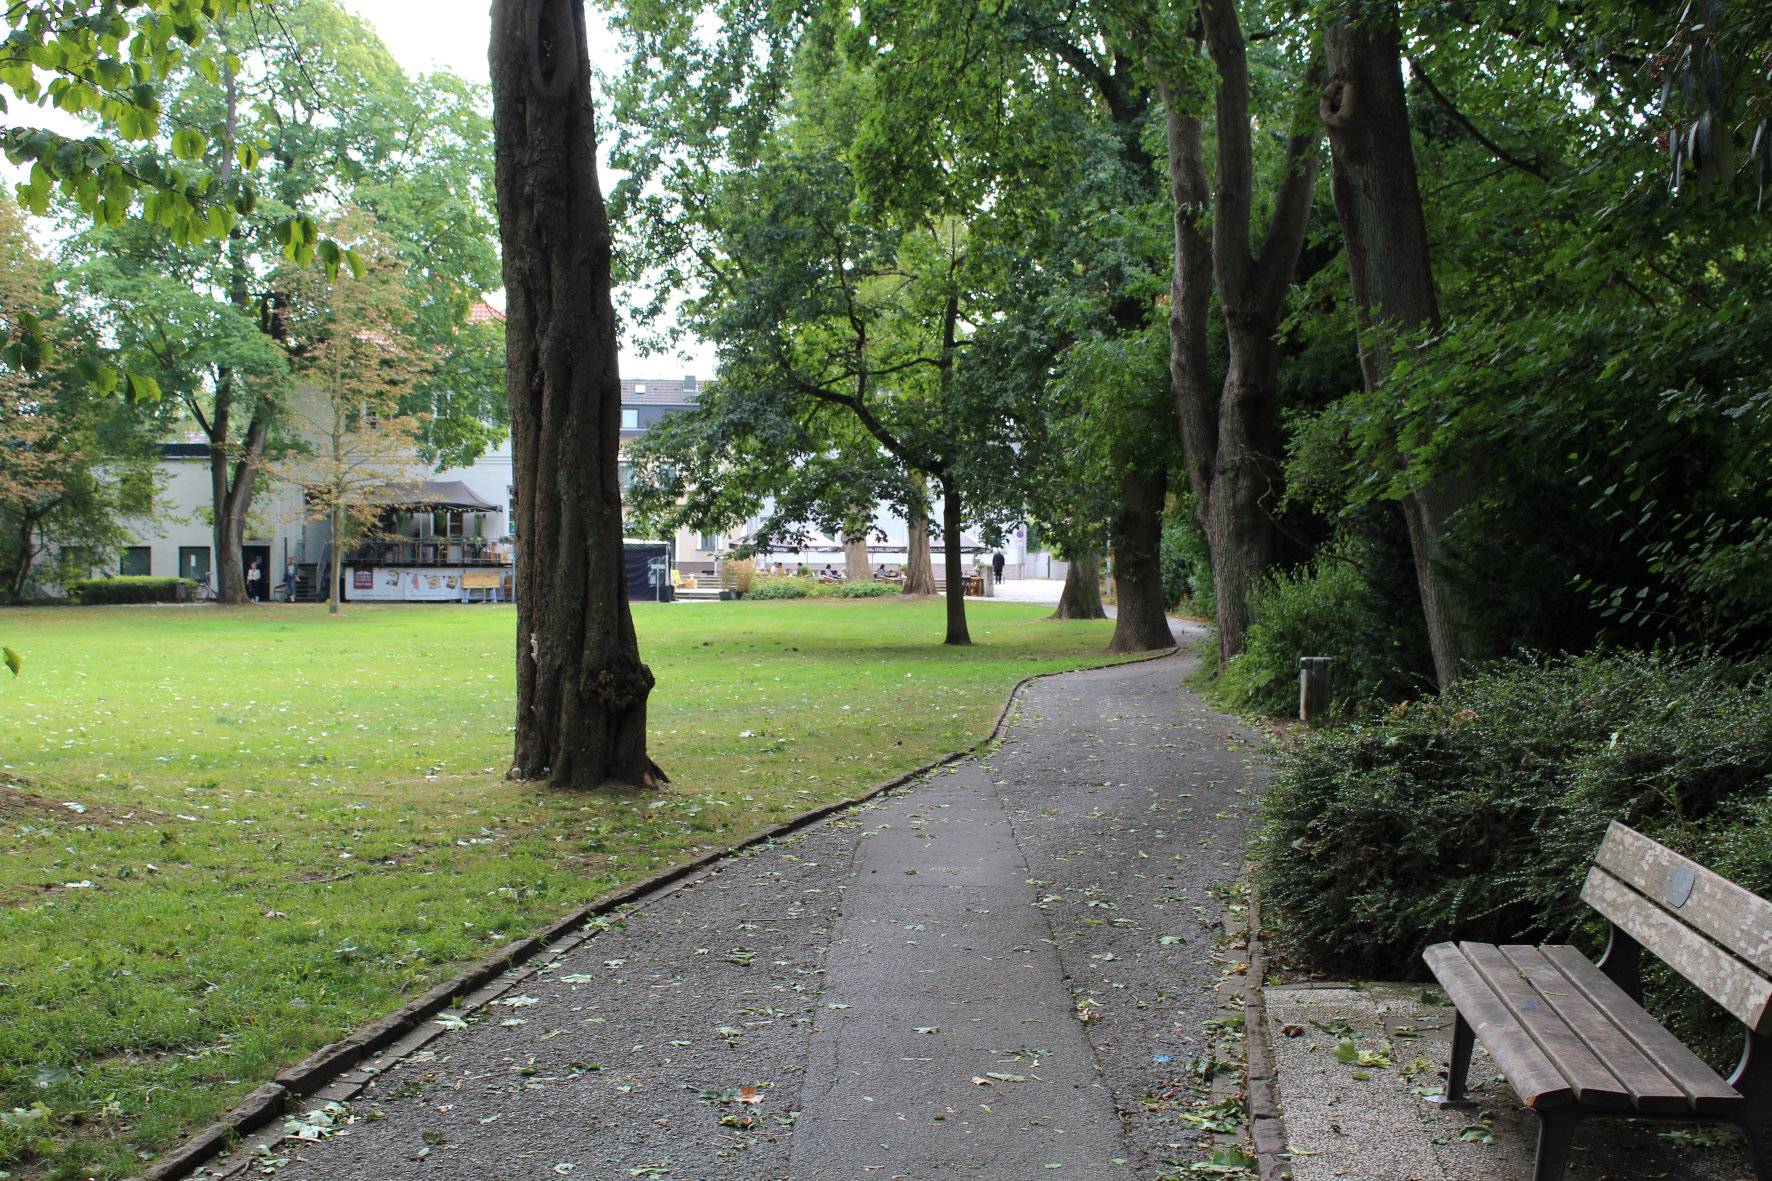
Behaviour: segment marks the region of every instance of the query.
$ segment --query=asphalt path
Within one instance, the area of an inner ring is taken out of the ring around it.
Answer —
[[[690,884],[630,910],[610,929],[542,960],[538,970],[379,1074],[349,1104],[310,1124],[312,1140],[287,1139],[235,1164],[292,1181],[409,1178],[535,1181],[559,1178],[769,1181],[1029,1181],[1034,1178],[1149,1179],[1184,1168],[1197,1135],[1181,1118],[1213,1011],[1220,887],[1238,876],[1258,783],[1255,734],[1202,704],[1183,684],[1194,658],[1185,652],[1162,660],[1047,678],[1027,687],[1000,746],[793,836],[734,857]]]

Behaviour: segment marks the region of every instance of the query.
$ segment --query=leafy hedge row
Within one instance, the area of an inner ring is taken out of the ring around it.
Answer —
[[[844,582],[826,583],[810,577],[792,576],[758,579],[745,597],[756,600],[800,599],[822,597],[857,598],[887,597],[901,593],[895,584],[880,582]]]
[[[166,603],[185,601],[194,592],[196,585],[194,581],[173,577],[143,576],[113,576],[77,581],[69,585],[70,594],[82,605]]]
[[[1637,653],[1553,659],[1518,657],[1469,676],[1437,699],[1407,703],[1362,724],[1316,732],[1278,756],[1277,776],[1264,796],[1259,881],[1282,942],[1322,967],[1361,975],[1418,977],[1423,947],[1450,937],[1497,942],[1576,939],[1596,953],[1603,928],[1579,900],[1581,882],[1608,823],[1615,818],[1764,896],[1772,896],[1772,694],[1766,681],[1715,657]],[[1739,1030],[1685,997],[1663,1001],[1673,1022],[1712,1047]]]

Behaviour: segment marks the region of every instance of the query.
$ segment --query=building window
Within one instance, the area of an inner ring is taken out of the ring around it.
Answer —
[[[645,383],[637,383],[634,388],[636,393],[643,396],[647,391],[647,387]]]
[[[178,565],[178,576],[208,585],[211,569],[211,549],[206,546],[184,546],[179,548]]]
[[[122,549],[119,565],[119,574],[126,576],[148,576],[151,572],[151,548],[146,546],[133,546]]]
[[[624,494],[629,490],[632,479],[632,465],[624,461],[619,463],[618,467],[620,488]]]
[[[622,412],[621,430],[626,431],[635,431],[640,429],[638,409],[630,407],[623,407]]]
[[[699,548],[704,551],[713,552],[718,552],[720,538],[716,534],[702,533],[699,538]]]

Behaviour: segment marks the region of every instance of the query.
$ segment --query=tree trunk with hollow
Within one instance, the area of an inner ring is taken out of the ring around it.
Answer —
[[[1355,303],[1363,379],[1369,391],[1382,386],[1391,368],[1390,346],[1397,332],[1439,325],[1439,315],[1401,70],[1400,40],[1394,3],[1378,19],[1326,27],[1324,41],[1328,79],[1321,96],[1320,113],[1328,131],[1332,155],[1332,190],[1345,241]],[[1466,656],[1467,607],[1453,589],[1447,571],[1456,559],[1447,540],[1452,518],[1475,497],[1475,480],[1468,472],[1441,475],[1404,499],[1403,506],[1437,678],[1442,690],[1454,681]]]
[[[1160,468],[1152,474],[1127,473],[1120,480],[1121,501],[1109,528],[1114,552],[1117,601],[1114,630],[1109,647],[1113,652],[1140,652],[1175,646],[1163,600],[1160,554],[1162,515],[1167,485],[1165,472]]]
[[[944,643],[950,645],[970,645],[970,640],[965,609],[965,571],[962,565],[962,503],[960,493],[951,478],[942,480],[944,563],[945,567],[946,633]]]
[[[653,674],[641,660],[626,593],[618,453],[620,418],[617,335],[611,296],[612,241],[597,175],[597,149],[584,6],[572,0],[494,0],[490,59],[494,109],[496,183],[507,294],[507,387],[513,438],[518,546],[517,711],[513,777],[548,778],[557,787],[649,786],[665,778],[646,752],[646,715]]]
[[[1100,556],[1092,551],[1073,555],[1067,562],[1067,568],[1060,599],[1051,618],[1057,620],[1089,620],[1106,618],[1100,587]]]
[[[926,479],[919,473],[913,473],[911,480],[913,487],[907,514],[908,541],[907,546],[907,560],[902,593],[906,595],[933,595],[936,591],[932,567]]]

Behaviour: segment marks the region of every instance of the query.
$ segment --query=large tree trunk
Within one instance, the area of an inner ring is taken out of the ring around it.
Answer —
[[[845,570],[846,582],[865,582],[873,580],[868,541],[868,528],[864,525],[852,532],[846,532],[844,538]]]
[[[930,523],[927,508],[927,482],[921,473],[911,473],[912,488],[907,515],[908,540],[907,545],[907,559],[902,593],[906,595],[932,595],[937,591],[933,575],[930,542]]]
[[[1392,342],[1397,332],[1439,325],[1439,317],[1402,78],[1396,10],[1392,3],[1379,15],[1355,24],[1334,24],[1323,30],[1328,77],[1320,108],[1332,149],[1332,190],[1345,241],[1355,303],[1363,377],[1368,390],[1382,386],[1390,370]],[[1450,521],[1474,495],[1474,481],[1465,473],[1436,479],[1403,500],[1437,679],[1443,689],[1455,681],[1466,652],[1466,612],[1446,574],[1454,559],[1446,541]]]
[[[242,604],[248,602],[243,557],[244,537],[257,480],[269,434],[269,411],[262,406],[255,410],[239,449],[239,456],[231,465],[227,440],[228,418],[222,408],[231,404],[231,391],[226,404],[218,391],[217,412],[211,422],[215,433],[210,438],[210,457],[218,602],[229,604]]]
[[[1121,502],[1109,528],[1114,552],[1117,601],[1114,630],[1109,647],[1113,652],[1140,652],[1175,646],[1163,602],[1160,555],[1162,516],[1166,491],[1166,473],[1160,469],[1148,475],[1126,473],[1120,479]]]
[[[618,453],[620,414],[617,335],[611,297],[611,236],[599,187],[584,7],[573,0],[494,0],[490,60],[494,107],[496,184],[507,294],[507,392],[511,415],[517,495],[517,717],[513,776],[550,778],[557,787],[646,786],[665,778],[645,752],[647,700],[655,678],[641,659],[626,595]]]
[[[950,645],[969,645],[970,641],[965,610],[965,572],[962,566],[962,506],[960,493],[950,477],[942,481],[944,563],[945,567],[945,591],[947,628],[944,643]]]
[[[1090,552],[1077,554],[1069,559],[1060,599],[1051,618],[1056,620],[1101,619],[1106,617],[1100,590],[1100,555]]]
[[[1281,493],[1280,442],[1275,393],[1278,353],[1275,338],[1308,223],[1320,129],[1303,122],[1291,130],[1266,229],[1257,249],[1250,240],[1255,178],[1248,109],[1249,85],[1243,37],[1233,0],[1202,0],[1202,33],[1218,73],[1214,94],[1216,179],[1208,186],[1201,124],[1191,96],[1168,84],[1162,85],[1174,216],[1175,253],[1170,314],[1171,370],[1189,486],[1212,560],[1220,669],[1245,647],[1249,619],[1247,594],[1276,558],[1279,533],[1272,513]],[[1214,389],[1208,371],[1207,311],[1216,288],[1226,324],[1229,364],[1222,385]]]

